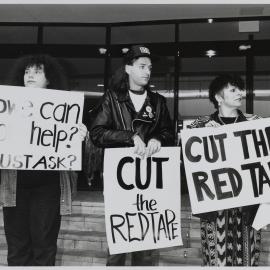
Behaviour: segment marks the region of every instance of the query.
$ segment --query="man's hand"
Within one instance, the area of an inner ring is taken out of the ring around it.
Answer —
[[[215,121],[213,120],[209,121],[209,122],[205,124],[205,127],[220,127],[221,125]]]
[[[81,123],[79,125],[79,134],[81,141],[84,141],[85,138],[87,133],[87,129],[85,125]]]
[[[149,157],[154,154],[160,151],[161,147],[161,142],[158,140],[153,138],[149,140],[148,143],[145,153],[146,157]]]
[[[144,157],[146,149],[145,144],[142,140],[139,135],[134,135],[133,139],[134,143],[134,153],[139,155],[143,157]]]

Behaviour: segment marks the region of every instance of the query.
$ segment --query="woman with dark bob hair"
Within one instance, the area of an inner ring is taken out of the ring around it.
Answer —
[[[260,244],[261,236],[260,231],[254,230],[251,226],[259,205],[246,206],[246,207],[227,209],[221,211],[217,211],[196,215],[200,217],[202,253],[204,265],[213,266],[258,266],[260,251]],[[244,92],[244,82],[239,76],[225,74],[217,77],[211,83],[209,89],[209,98],[216,108],[216,112],[208,116],[200,117],[191,124],[191,128],[208,127],[217,127],[222,125],[238,123],[244,121],[248,121],[261,118],[255,115],[243,113],[239,109],[241,105]]]
[[[61,215],[71,214],[71,195],[76,189],[76,184],[77,176],[75,171],[49,171],[27,170],[1,170],[1,175],[0,198],[3,208],[4,227],[8,248],[7,262],[11,266],[50,266],[55,265],[55,260],[57,249],[57,239],[60,228]],[[10,74],[8,82],[9,85],[30,87],[34,88],[67,89],[67,80],[62,68],[55,59],[47,55],[29,55],[21,58],[17,60]],[[83,125],[79,125],[81,139],[85,137],[87,128]]]

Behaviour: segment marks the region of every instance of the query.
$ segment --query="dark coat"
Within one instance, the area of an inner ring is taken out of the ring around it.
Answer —
[[[218,123],[222,124],[219,119],[218,115],[218,111],[216,111],[216,112],[208,116],[204,116],[200,117],[197,119],[192,123],[191,122],[190,128],[198,128],[205,127],[205,126],[208,122],[213,120]],[[254,205],[246,206],[242,208],[243,212],[243,216],[245,216],[244,220],[247,226],[252,224],[259,206],[257,203],[256,205]],[[193,215],[210,222],[216,220],[217,216],[217,211],[212,211],[214,212],[210,212]],[[259,119],[260,117],[256,115],[248,114],[244,114],[239,110],[238,109],[238,113],[239,115],[237,121],[238,122],[240,122],[252,120]]]
[[[173,145],[173,131],[172,124],[166,104],[165,98],[159,94],[148,91],[146,100],[142,108],[138,114],[136,112],[129,95],[128,91],[114,92],[116,91],[107,90],[100,103],[94,111],[95,116],[91,123],[87,123],[91,138],[94,144],[97,146],[105,148],[116,147],[130,147],[134,146],[133,139],[134,134],[138,134],[146,144],[152,137],[160,141],[162,146],[169,146]]]

